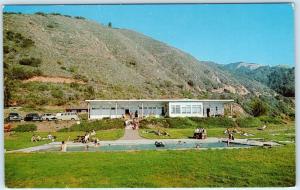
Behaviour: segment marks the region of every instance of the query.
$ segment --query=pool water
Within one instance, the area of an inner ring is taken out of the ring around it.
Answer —
[[[227,143],[222,142],[202,143],[194,143],[196,142],[190,143],[192,142],[186,143],[183,142],[179,143],[164,143],[165,147],[157,147],[153,144],[146,144],[126,145],[101,145],[97,147],[89,145],[88,148],[84,145],[80,146],[68,146],[67,148],[67,152],[74,152],[83,151],[87,152],[106,151],[119,151],[140,150],[169,150],[184,149],[205,148],[212,148],[233,147],[250,147],[250,145],[240,144],[230,144],[228,147]],[[60,151],[60,147],[54,147],[52,148],[46,149],[40,151]]]

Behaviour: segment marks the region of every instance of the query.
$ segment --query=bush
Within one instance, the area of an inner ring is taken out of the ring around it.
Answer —
[[[60,129],[59,132],[74,131],[90,131],[95,130],[95,131],[99,130],[116,129],[123,129],[124,127],[124,121],[121,119],[102,119],[104,120],[91,121],[93,122],[84,121],[83,120],[81,124],[75,124],[73,125],[69,128]]]
[[[48,13],[51,15],[62,15],[59,13]]]
[[[194,86],[194,82],[191,80],[190,80],[186,83],[190,86],[193,87]]]
[[[48,24],[47,27],[50,28],[54,28],[56,27],[52,24]]]
[[[253,116],[258,117],[256,116],[261,116],[267,114],[268,110],[267,105],[262,101],[258,99],[254,99],[256,100],[252,100],[251,105],[251,111]]]
[[[239,127],[244,128],[259,127],[263,124],[259,118],[251,117],[246,117],[244,118],[240,118],[236,120],[238,121],[236,121]]]
[[[73,78],[77,80],[81,80],[85,82],[88,82],[88,78],[85,76],[79,74],[75,74]]]
[[[63,98],[64,94],[62,90],[58,89],[59,90],[53,90],[52,89],[51,94],[54,98],[61,99]]]
[[[34,41],[28,38],[25,39],[24,38],[21,46],[21,47],[25,48],[30,47],[34,45]]]
[[[192,121],[196,122],[198,127],[211,128],[228,128],[233,127],[235,126],[235,122],[231,119],[226,117],[213,117],[205,118],[194,117],[190,118]]]
[[[81,16],[76,16],[73,18],[85,20],[85,18]]]
[[[34,124],[24,124],[22,125],[18,125],[16,128],[12,129],[13,131],[20,132],[28,132],[35,131],[37,130],[37,126]]]
[[[16,79],[23,80],[31,78],[34,76],[38,76],[42,75],[42,71],[38,69],[33,70],[31,69],[27,69],[23,67],[19,66],[13,66],[10,70],[9,74],[11,79]]]
[[[24,65],[35,67],[39,67],[40,66],[42,61],[40,60],[42,59],[32,57],[30,58],[24,58],[20,60],[19,59],[19,64]]]
[[[197,126],[197,124],[193,121],[186,117],[178,117],[174,118],[166,118],[167,123],[168,123],[170,128],[196,128]]]
[[[36,12],[35,14],[37,15],[46,16],[46,14],[42,12]]]

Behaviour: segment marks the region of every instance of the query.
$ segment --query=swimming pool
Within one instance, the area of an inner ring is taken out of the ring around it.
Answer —
[[[124,144],[120,145],[116,144],[108,144],[102,145],[97,147],[93,145],[85,145],[71,146],[67,146],[67,152],[80,152],[84,151],[87,152],[108,151],[122,151],[141,150],[169,150],[192,149],[213,148],[231,148],[229,147],[236,148],[245,148],[253,146],[251,145],[245,144],[241,144],[231,143],[228,147],[227,143],[221,142],[207,142],[203,143],[199,142],[177,142],[175,143],[171,142],[173,143],[164,143],[165,147],[156,147],[154,143],[150,144]],[[58,146],[55,146],[47,149],[41,150],[38,151],[60,151],[60,147]]]

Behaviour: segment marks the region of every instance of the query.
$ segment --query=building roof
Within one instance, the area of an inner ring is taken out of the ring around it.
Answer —
[[[110,100],[84,100],[87,102],[225,102],[234,102],[234,100],[232,99],[126,99],[128,100],[122,99],[114,99]]]

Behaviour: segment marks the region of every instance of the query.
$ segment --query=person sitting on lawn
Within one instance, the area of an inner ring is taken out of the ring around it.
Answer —
[[[93,136],[97,135],[96,134],[95,130],[93,130],[90,135]]]
[[[31,142],[36,142],[37,140],[35,135],[32,135],[31,140]]]

